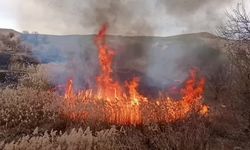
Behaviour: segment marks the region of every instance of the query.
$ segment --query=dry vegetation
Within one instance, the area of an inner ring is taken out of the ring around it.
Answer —
[[[209,85],[206,90],[207,94],[205,98],[210,106],[210,111],[208,116],[204,117],[193,115],[186,119],[174,123],[162,124],[149,124],[138,126],[114,126],[100,122],[73,121],[66,118],[60,112],[62,97],[57,93],[52,91],[53,88],[46,73],[46,67],[42,66],[32,66],[25,68],[28,73],[19,79],[18,85],[0,88],[0,149],[12,150],[55,149],[126,149],[159,149],[182,150],[201,150],[205,149],[210,150],[231,150],[250,149],[250,122],[249,95],[250,75],[249,64],[250,60],[249,56],[249,36],[236,36],[240,39],[230,38],[234,35],[228,33],[236,33],[234,29],[242,29],[238,33],[245,33],[250,27],[245,27],[231,28],[238,22],[244,22],[239,25],[245,25],[249,26],[250,22],[244,10],[238,8],[234,12],[237,16],[229,16],[229,20],[233,21],[229,27],[219,29],[229,44],[227,45],[229,60],[223,64],[216,74],[207,74]]]
[[[28,68],[29,73],[20,79],[17,86],[4,88],[0,90],[0,142],[1,148],[6,149],[96,149],[184,149],[230,149],[233,147],[249,148],[250,144],[247,139],[249,135],[245,131],[245,124],[241,122],[240,117],[234,109],[229,107],[225,108],[218,106],[211,107],[210,114],[208,117],[202,117],[194,114],[187,119],[173,123],[165,124],[150,124],[139,126],[112,126],[104,123],[98,122],[73,121],[66,118],[59,112],[61,105],[62,98],[55,92],[51,92],[51,86],[48,80],[48,76],[44,73],[46,68],[42,66]]]
[[[5,150],[6,149],[21,149],[26,150],[41,149],[47,150],[52,149],[59,149],[57,150],[64,149],[110,149],[114,148],[114,138],[117,132],[117,130],[113,127],[110,129],[108,129],[97,132],[96,131],[95,136],[90,129],[91,128],[86,128],[88,129],[84,130],[81,128],[77,129],[77,130],[73,128],[71,131],[63,133],[61,132],[53,131],[47,132],[40,134],[38,133],[38,129],[37,127],[31,135],[24,136],[15,142],[7,143],[9,144],[3,145]]]

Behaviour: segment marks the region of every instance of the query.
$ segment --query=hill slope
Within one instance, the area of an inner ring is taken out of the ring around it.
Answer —
[[[187,77],[188,71],[193,67],[199,68],[201,72],[205,74],[211,72],[211,68],[215,68],[223,58],[223,46],[225,42],[221,39],[209,33],[195,33],[193,34],[189,34],[167,37],[131,36],[133,37],[123,36],[117,36],[107,35],[107,41],[110,46],[116,53],[114,67],[118,77],[124,80],[134,74],[144,76],[146,77],[141,79],[149,84],[164,87],[174,80],[183,80]],[[95,46],[94,41],[95,35],[66,35],[62,36],[33,34],[20,34],[23,41],[32,46],[33,55],[43,63],[51,63],[59,65],[53,71],[53,73],[63,77],[59,79],[55,82],[65,82],[64,80],[70,76],[74,76],[74,78],[81,80],[83,77],[85,81],[94,80],[94,77],[98,71],[98,51]]]

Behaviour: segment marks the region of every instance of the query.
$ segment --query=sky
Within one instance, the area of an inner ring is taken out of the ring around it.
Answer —
[[[97,32],[97,31],[103,23],[108,23],[110,28],[109,33],[119,35],[142,35],[165,36],[197,32],[215,32],[217,26],[221,24],[224,18],[225,11],[236,6],[236,3],[243,1],[248,9],[249,7],[250,0],[0,0],[0,28],[14,29],[21,32],[24,31],[36,32],[44,34],[55,34],[59,35],[70,34],[92,34]]]

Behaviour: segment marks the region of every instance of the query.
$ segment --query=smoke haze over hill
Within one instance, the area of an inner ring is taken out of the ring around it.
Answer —
[[[215,28],[222,20],[225,10],[233,6],[236,1],[230,0],[222,0],[220,1],[212,0],[157,0],[153,1],[149,0],[107,0],[103,1],[99,0],[45,0],[41,1],[37,0],[26,0],[25,3],[20,0],[13,0],[12,2],[4,2],[12,7],[13,7],[12,17],[16,18],[16,24],[20,30],[26,30],[37,31],[42,33],[59,34],[91,34],[96,33],[101,24],[105,22],[110,24],[110,34],[129,35],[146,35],[167,36],[176,34],[205,31],[212,32],[216,29]]]

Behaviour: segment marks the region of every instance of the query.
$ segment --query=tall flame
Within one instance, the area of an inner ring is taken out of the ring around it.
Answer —
[[[175,100],[169,97],[162,97],[155,100],[149,100],[138,92],[140,78],[134,77],[132,80],[125,83],[126,86],[122,86],[119,82],[113,80],[112,74],[113,76],[112,64],[115,53],[106,43],[106,39],[107,25],[103,25],[96,38],[95,39],[95,43],[99,51],[100,75],[96,78],[97,85],[97,89],[92,91],[92,89],[75,93],[73,89],[74,85],[73,80],[69,80],[67,86],[65,94],[65,102],[67,109],[64,111],[65,115],[73,119],[83,120],[94,119],[108,122],[114,124],[131,125],[135,125],[150,122],[172,122],[178,120],[187,118],[193,110],[197,111],[200,115],[206,115],[208,112],[208,106],[202,104],[202,96],[204,92],[205,80],[203,78],[196,82],[197,78],[197,74],[195,70],[190,70],[190,79],[186,83],[185,88],[181,90],[182,98],[178,100]],[[82,108],[78,109],[79,105]],[[89,108],[94,108],[94,110]]]
[[[114,51],[110,48],[107,46],[105,37],[107,30],[107,25],[103,25],[102,29],[100,31],[97,36],[95,40],[96,45],[99,50],[99,61],[101,68],[101,75],[97,77],[98,95],[101,99],[102,98],[109,100],[112,100],[110,99],[121,97],[123,92],[122,93],[122,89],[119,84],[119,83],[113,81],[112,75],[113,71],[112,68],[112,64],[114,56]]]

